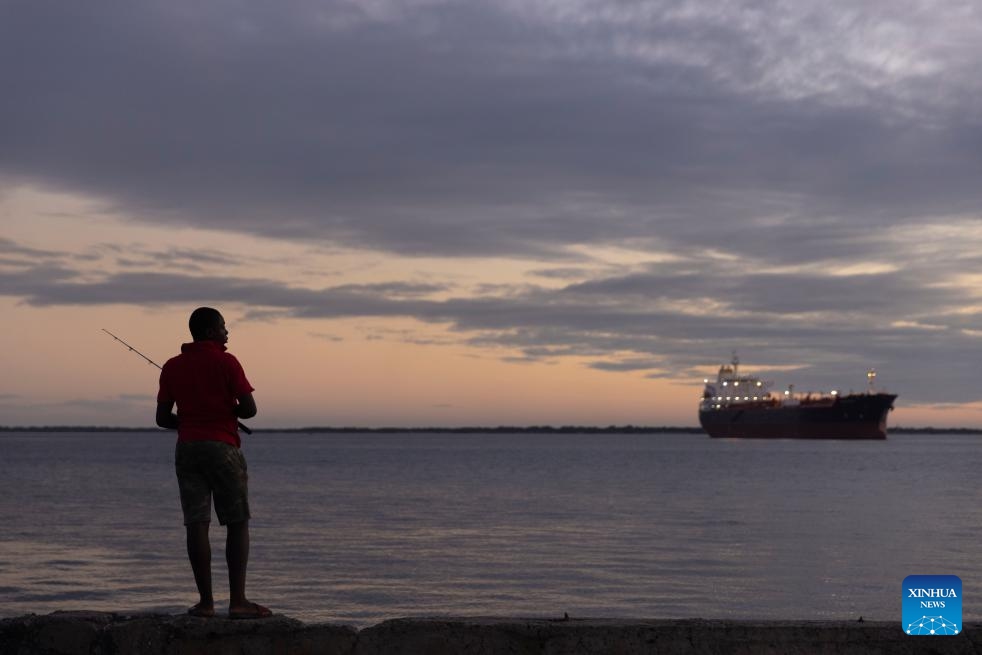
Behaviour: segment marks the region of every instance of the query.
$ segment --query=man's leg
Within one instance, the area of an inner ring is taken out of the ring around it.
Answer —
[[[187,553],[192,569],[200,598],[198,603],[189,609],[188,613],[194,616],[206,617],[214,615],[214,606],[211,576],[211,552],[208,532],[211,515],[211,489],[202,469],[203,454],[200,443],[191,442],[185,443],[178,441],[175,454],[175,465],[186,532]]]
[[[211,551],[209,537],[209,522],[196,522],[187,525],[187,550],[200,598],[199,604],[195,606],[203,615],[214,611],[211,575]]]
[[[271,616],[271,611],[267,608],[249,601],[246,597],[245,592],[246,573],[249,551],[249,532],[248,519],[228,524],[227,529],[226,556],[229,572],[230,595],[229,614],[230,618],[263,618]]]
[[[248,520],[227,524],[226,558],[229,576],[230,596],[230,610],[247,609],[252,606],[246,598],[245,592],[246,574],[250,545]]]
[[[230,618],[263,618],[271,615],[270,610],[248,600],[245,593],[247,568],[250,545],[249,525],[248,480],[247,465],[239,449],[225,444],[218,444],[217,448],[222,450],[220,465],[215,471],[217,482],[214,490],[216,511],[220,522],[227,526],[226,554],[229,576],[230,597],[229,614]]]

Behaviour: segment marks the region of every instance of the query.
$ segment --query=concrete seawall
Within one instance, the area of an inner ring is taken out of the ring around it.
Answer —
[[[361,630],[334,624],[307,624],[279,615],[260,621],[237,621],[162,615],[132,615],[92,612],[59,612],[42,616],[32,615],[0,620],[0,652],[4,655],[242,655],[396,655],[507,654],[522,655],[598,654],[613,655],[658,654],[737,655],[961,653],[982,653],[982,624],[969,624],[961,635],[945,637],[914,637],[905,635],[896,622],[791,622],[683,620],[562,620],[483,618],[394,619]]]

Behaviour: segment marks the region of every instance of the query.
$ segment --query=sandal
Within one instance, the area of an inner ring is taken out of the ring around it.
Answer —
[[[244,619],[258,619],[272,617],[272,611],[256,603],[251,603],[247,609],[229,610],[229,618],[237,620]]]

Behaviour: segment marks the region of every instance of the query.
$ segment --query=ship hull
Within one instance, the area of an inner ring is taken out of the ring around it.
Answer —
[[[829,402],[803,403],[796,405],[777,405],[755,404],[732,405],[717,409],[704,409],[699,412],[700,423],[710,436],[716,438],[852,439],[885,439],[887,435],[887,417],[896,396],[891,394],[878,393],[874,394],[856,394],[838,397]]]

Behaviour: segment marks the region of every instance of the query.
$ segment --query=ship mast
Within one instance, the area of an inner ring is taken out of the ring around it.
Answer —
[[[875,385],[876,371],[873,369],[868,369],[867,374],[868,384],[867,393],[872,394],[876,394]]]

